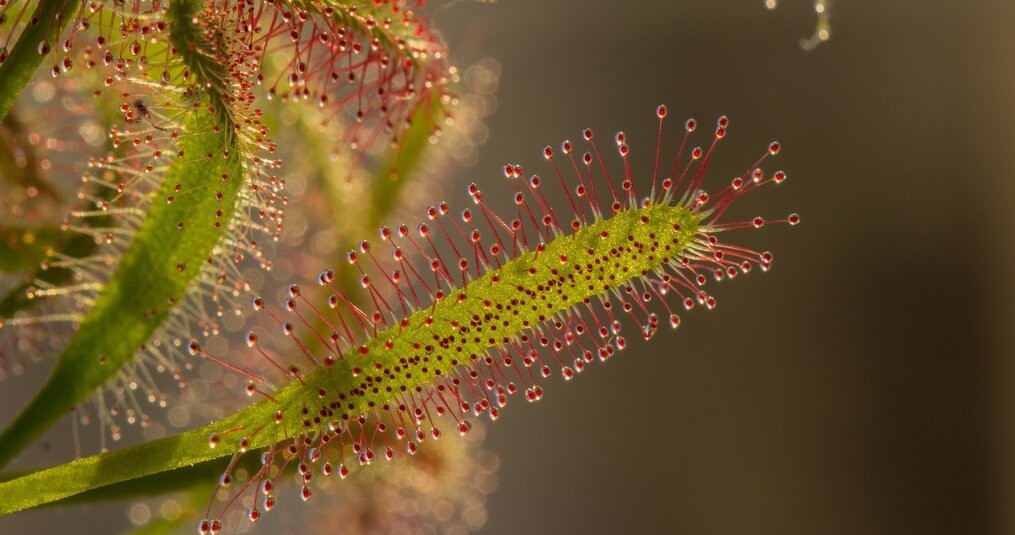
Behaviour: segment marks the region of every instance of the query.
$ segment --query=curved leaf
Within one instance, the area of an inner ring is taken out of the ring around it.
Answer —
[[[207,114],[195,111],[184,127],[190,133],[181,142],[182,158],[170,168],[156,200],[178,197],[174,202],[155,202],[112,278],[106,285],[102,294],[59,359],[49,379],[28,406],[0,436],[0,465],[4,464],[66,412],[114,375],[125,362],[129,361],[168,315],[173,303],[182,298],[191,282],[199,273],[225,229],[217,225],[216,209],[231,215],[236,205],[237,194],[242,182],[242,168],[238,157],[222,158],[222,153],[234,147],[226,146],[224,136],[214,131],[215,119]],[[182,196],[174,191],[177,184],[189,194]],[[186,232],[176,227],[179,221],[187,221]]]
[[[224,66],[206,54],[202,35],[193,18],[201,4],[192,0],[180,0],[169,9],[172,39],[177,42],[184,63],[196,73],[205,90],[205,98],[209,105],[195,108],[184,119],[176,160],[170,165],[145,219],[100,296],[59,358],[48,380],[28,405],[0,435],[0,466],[4,465],[60,417],[117,373],[122,365],[129,362],[167,317],[174,305],[182,299],[227,229],[238,204],[238,196],[244,181],[244,172],[224,92]]]

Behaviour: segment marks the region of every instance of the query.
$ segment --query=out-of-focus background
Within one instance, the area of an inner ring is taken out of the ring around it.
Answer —
[[[745,238],[776,253],[775,269],[712,286],[721,304],[713,311],[688,313],[679,332],[632,349],[564,386],[552,383],[536,406],[508,407],[501,423],[489,427],[489,443],[502,458],[498,490],[490,497],[486,533],[1015,533],[1015,424],[1015,263],[1015,32],[1015,3],[1006,0],[895,2],[844,0],[831,3],[831,39],[807,53],[798,44],[815,30],[812,1],[784,0],[771,12],[758,0],[604,2],[507,0],[493,4],[462,2],[436,15],[460,63],[480,54],[495,57],[502,67],[497,111],[488,121],[490,137],[469,180],[493,182],[503,161],[517,161],[545,173],[539,150],[590,125],[601,138],[623,128],[643,173],[651,173],[656,104],[666,103],[676,119],[691,116],[708,125],[722,113],[733,125],[711,175],[715,184],[743,170],[771,138],[783,142],[784,150],[766,169],[785,168],[791,178],[781,187],[744,198],[740,215],[800,213],[804,222],[796,228],[766,228]]]
[[[638,342],[606,364],[595,364],[569,385],[552,379],[540,403],[508,405],[500,422],[487,427],[487,447],[500,457],[497,489],[488,499],[484,533],[923,533],[1015,533],[1015,238],[1015,68],[1015,3],[1005,0],[896,2],[843,0],[830,4],[831,40],[806,53],[798,43],[816,28],[812,1],[782,0],[772,12],[759,0],[600,2],[553,0],[457,1],[428,6],[460,66],[493,57],[501,73],[496,112],[486,119],[489,133],[477,164],[452,176],[446,198],[460,206],[465,183],[477,181],[490,199],[509,200],[499,167],[508,160],[546,174],[540,150],[591,126],[602,139],[623,128],[629,138],[636,170],[650,174],[658,103],[669,105],[671,141],[684,117],[694,116],[707,132],[716,117],[726,113],[733,124],[710,170],[715,185],[740,172],[775,138],[784,149],[765,169],[786,169],[789,181],[746,197],[734,211],[742,217],[802,214],[803,224],[748,233],[737,240],[776,253],[775,269],[710,286],[720,306],[686,313],[678,333],[662,332],[650,345]],[[112,533],[128,525],[122,505],[11,516],[0,521],[0,532]]]

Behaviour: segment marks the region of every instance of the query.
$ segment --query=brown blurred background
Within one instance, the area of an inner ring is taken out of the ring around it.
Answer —
[[[791,180],[746,198],[737,209],[740,216],[802,214],[800,227],[772,227],[737,239],[776,253],[775,270],[711,286],[721,303],[715,311],[687,313],[679,333],[662,332],[651,344],[638,343],[605,365],[596,364],[571,384],[551,380],[543,400],[532,406],[515,401],[489,430],[488,446],[502,458],[498,490],[491,496],[485,533],[991,533],[1015,533],[1015,337],[1011,326],[1015,320],[1015,210],[1015,141],[1015,3],[1008,0],[894,2],[842,0],[831,5],[831,40],[808,53],[797,45],[816,25],[811,1],[785,0],[772,12],[759,0],[602,2],[528,0],[432,2],[430,8],[461,66],[491,56],[502,66],[497,111],[488,121],[489,137],[476,167],[461,172],[447,199],[462,204],[464,183],[478,181],[491,199],[506,191],[498,167],[511,160],[545,173],[540,150],[589,126],[602,137],[624,128],[630,138],[637,169],[650,173],[657,103],[667,103],[675,122],[693,114],[704,126],[726,113],[733,124],[710,173],[714,185],[741,171],[774,138],[785,148],[767,170],[786,169]],[[0,532],[49,531],[73,522],[73,533],[110,533],[128,525],[121,507],[98,506],[91,509],[17,515],[0,522]]]
[[[679,332],[632,349],[565,386],[556,381],[537,405],[508,407],[502,422],[489,427],[489,444],[503,459],[498,491],[492,496],[486,533],[1015,533],[1013,412],[1015,293],[1015,215],[1015,31],[1015,3],[1007,0],[897,2],[842,0],[831,5],[831,40],[806,54],[797,43],[816,26],[810,0],[785,0],[772,12],[759,0],[603,2],[503,0],[495,4],[462,2],[436,15],[460,63],[489,54],[503,66],[496,113],[488,122],[491,135],[469,180],[493,182],[503,161],[520,161],[535,172],[547,172],[538,150],[590,126],[602,137],[623,128],[644,173],[651,170],[655,105],[665,102],[678,121],[690,114],[709,126],[718,114],[729,114],[733,128],[710,176],[722,183],[746,166],[770,138],[782,141],[785,149],[767,169],[785,168],[791,177],[782,187],[744,198],[740,215],[801,213],[804,222],[797,228],[769,228],[742,238],[776,253],[775,270],[712,286],[721,303],[714,312],[689,312]]]

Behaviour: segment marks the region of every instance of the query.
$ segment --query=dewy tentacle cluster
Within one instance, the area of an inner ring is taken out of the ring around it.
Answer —
[[[505,165],[505,175],[516,184],[514,217],[503,217],[489,208],[476,184],[467,188],[475,205],[454,217],[443,203],[427,210],[428,221],[411,230],[406,225],[380,229],[381,244],[376,247],[365,241],[346,258],[361,271],[361,285],[373,307],[361,308],[335,284],[331,270],[318,275],[318,283],[331,292],[327,307],[316,308],[297,285],[291,286],[281,309],[255,297],[253,308],[268,315],[291,339],[303,365],[284,367],[282,358],[259,347],[257,333],[248,334],[248,345],[292,382],[276,391],[268,379],[229,365],[250,378],[246,392],[266,398],[245,411],[209,428],[208,446],[242,454],[250,448],[269,446],[250,482],[237,493],[254,492],[256,505],[247,512],[252,521],[275,505],[272,480],[291,464],[297,464],[301,498],[310,498],[314,463],[322,475],[348,474],[347,459],[365,466],[380,457],[391,460],[402,450],[412,455],[423,442],[441,437],[441,420],[466,434],[472,418],[485,415],[494,420],[513,393],[535,402],[544,394],[538,382],[558,369],[568,380],[596,359],[605,360],[627,345],[620,329],[624,316],[633,320],[646,340],[655,334],[660,322],[657,312],[665,311],[664,322],[675,328],[681,321],[675,309],[715,305],[715,300],[702,289],[708,277],[729,278],[771,265],[773,255],[719,242],[715,235],[721,231],[800,221],[796,213],[780,220],[719,221],[724,211],[740,196],[767,183],[782,183],[787,175],[780,171],[766,177],[758,166],[781,149],[773,141],[761,157],[726,187],[710,194],[703,189],[704,178],[718,141],[727,135],[728,119],[720,118],[710,147],[684,150],[696,123],[689,120],[670,174],[658,174],[665,107],[659,106],[659,147],[648,196],[637,195],[624,133],[614,136],[625,169],[622,181],[612,178],[589,129],[581,132],[591,149],[579,157],[567,140],[557,152],[548,146],[543,153],[552,165],[554,181],[525,175],[518,165]],[[563,209],[553,207],[544,192],[555,181],[568,201]],[[209,518],[197,526],[200,533],[219,531],[220,521]],[[225,363],[193,342],[191,352]],[[572,170],[574,178],[566,179],[560,168]]]

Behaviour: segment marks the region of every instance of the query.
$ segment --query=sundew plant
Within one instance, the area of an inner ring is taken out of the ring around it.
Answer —
[[[458,69],[422,3],[397,0],[0,0],[0,377],[12,382],[28,365],[51,368],[49,378],[0,433],[0,513],[119,498],[183,494],[183,505],[136,523],[170,532],[185,524],[201,534],[246,530],[276,508],[307,501],[309,523],[342,531],[416,529],[425,525],[477,529],[495,460],[480,444],[483,427],[512,402],[537,402],[552,375],[571,381],[595,363],[614,358],[637,339],[670,338],[686,311],[716,307],[708,285],[772,267],[773,254],[737,245],[734,232],[800,222],[797,214],[727,219],[727,209],[749,191],[786,181],[787,173],[763,169],[781,150],[778,142],[760,143],[734,178],[708,176],[731,121],[673,120],[666,105],[644,114],[658,132],[655,148],[631,149],[623,132],[607,135],[576,129],[574,139],[540,149],[538,164],[510,164],[480,180],[508,181],[515,191],[506,202],[489,202],[479,180],[451,203],[416,200],[439,189],[436,177],[470,160],[498,73],[488,61]],[[77,455],[33,471],[11,462],[53,426],[64,430]],[[407,498],[433,500],[429,515],[384,505]]]

